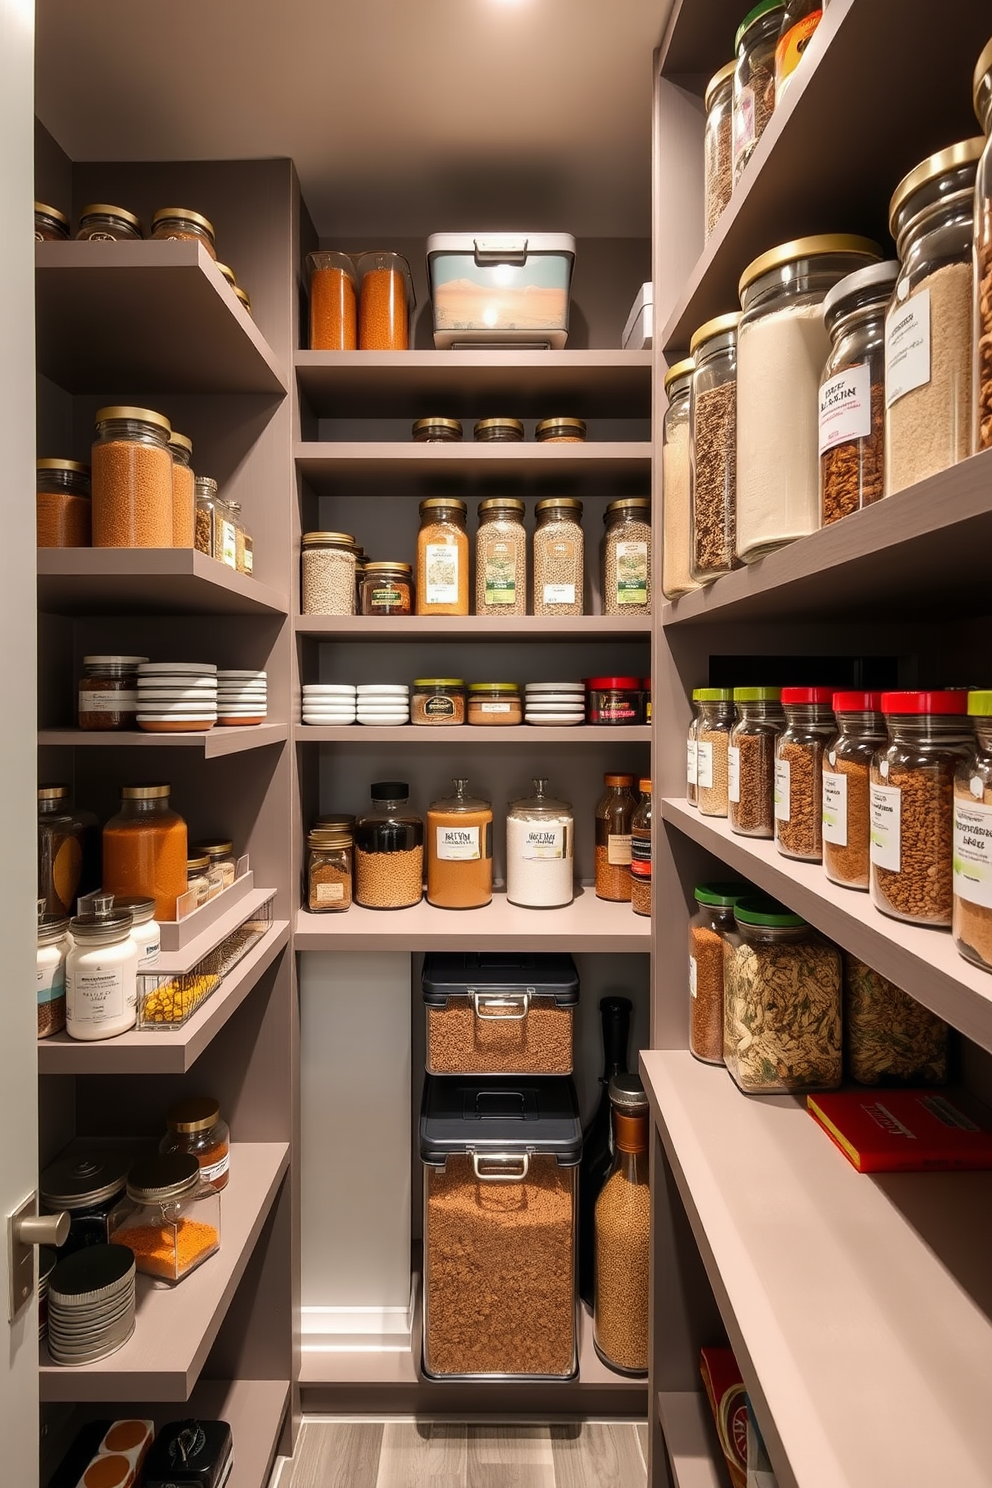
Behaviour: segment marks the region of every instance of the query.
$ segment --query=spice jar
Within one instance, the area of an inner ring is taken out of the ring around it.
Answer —
[[[307,615],[351,615],[355,613],[356,593],[356,546],[354,536],[345,533],[320,531],[304,533],[301,540],[301,580],[302,612]]]
[[[889,226],[902,267],[888,310],[885,328],[885,495],[893,494],[968,457],[972,446],[972,362],[974,203],[977,166],[985,141],[980,137],[958,143],[929,157],[901,180],[889,204]]]
[[[186,893],[187,831],[184,820],[170,808],[169,799],[171,786],[163,784],[124,786],[121,792],[121,811],[109,820],[103,830],[103,887],[112,895],[134,895],[154,899],[156,920],[173,923],[177,917],[177,901]]]
[[[585,679],[587,720],[589,724],[609,726],[631,726],[643,723],[643,690],[640,677],[594,677]]]
[[[781,690],[781,700],[786,721],[785,729],[777,736],[775,747],[774,811],[776,847],[782,855],[809,861],[820,861],[822,854],[822,762],[824,751],[836,728],[833,710],[833,688],[788,687]]]
[[[475,614],[525,615],[527,611],[526,533],[523,522],[525,508],[523,500],[502,497],[481,501],[478,508],[479,524],[476,536],[476,579]]]
[[[790,80],[803,57],[806,49],[822,17],[827,0],[786,0],[775,51],[775,82],[774,97],[776,107],[780,104]]]
[[[161,1154],[176,1152],[194,1157],[198,1163],[200,1184],[219,1193],[228,1185],[230,1173],[230,1128],[221,1117],[218,1101],[211,1097],[189,1097],[171,1108],[166,1117],[167,1131],[158,1148]]]
[[[956,769],[954,783],[953,891],[952,934],[959,954],[975,964],[992,971],[992,691],[974,691],[968,694],[967,709],[975,727],[976,743]]]
[[[840,952],[822,938],[802,919],[773,900],[757,897],[739,900],[734,907],[735,930],[727,935],[725,957],[724,1059],[739,1088],[749,1094],[774,1094],[838,1088],[842,1077],[842,988]]]
[[[252,576],[254,568],[254,537],[250,531],[245,530],[243,537],[243,552],[242,559],[244,567],[238,570],[248,576]]]
[[[96,413],[96,435],[92,450],[92,538],[94,547],[172,547],[173,538],[173,462],[168,443],[172,431],[168,419],[150,409],[109,405]]]
[[[236,571],[237,565],[237,514],[233,508],[233,504],[222,498],[217,494],[213,496],[213,516],[214,526],[212,544],[213,557]]]
[[[823,302],[828,291],[844,277],[882,257],[877,245],[864,238],[841,234],[806,237],[777,247],[753,260],[742,275],[739,288],[743,312],[738,329],[737,408],[737,555],[747,563],[819,527],[818,394],[822,370],[829,352],[829,338],[823,324]]]
[[[523,708],[519,685],[511,682],[480,682],[468,684],[467,724],[478,726],[515,726],[523,723]]]
[[[533,541],[532,613],[536,616],[582,615],[584,611],[584,540],[581,522],[583,509],[582,502],[574,498],[555,497],[538,501],[535,508],[536,526]]]
[[[190,896],[183,913],[197,909],[207,902],[211,891],[211,880],[209,874],[209,860],[205,855],[188,857],[186,867],[187,877],[186,896]],[[218,877],[217,882],[219,891],[220,881]]]
[[[420,524],[417,542],[417,564],[416,615],[469,615],[469,543],[465,525],[467,512],[467,505],[459,499],[443,497],[422,501],[419,506]]]
[[[844,1040],[848,1075],[860,1083],[872,1086],[937,1085],[946,1083],[948,1076],[948,1027],[945,1022],[846,950],[842,954],[844,982]]]
[[[407,350],[409,343],[409,325],[415,305],[412,278],[407,260],[398,254],[378,251],[361,254],[356,266],[360,284],[359,323],[359,349],[378,351]]]
[[[41,783],[37,789],[38,819],[38,896],[44,899],[46,913],[59,915],[73,912],[77,896],[87,894],[99,886],[101,874],[100,831],[95,813],[72,806],[70,788],[66,784]]]
[[[651,613],[651,542],[650,499],[646,497],[627,497],[609,502],[604,513],[605,530],[601,545],[601,580],[602,612],[606,615],[646,615]]]
[[[437,417],[422,417],[413,423],[411,433],[414,442],[437,443],[460,442],[463,436],[463,427],[460,420]]]
[[[195,509],[194,542],[196,550],[208,556],[214,556],[215,503],[217,498],[218,485],[215,479],[203,476],[194,476]]]
[[[691,495],[690,490],[690,392],[694,361],[689,358],[674,364],[665,374],[664,387],[668,402],[663,421],[662,474],[662,587],[665,597],[672,600],[698,587],[690,572]]]
[[[704,108],[706,115],[704,134],[704,241],[709,238],[732,195],[734,182],[733,165],[733,90],[736,61],[731,61],[717,71],[707,85],[704,96]]]
[[[179,548],[190,548],[194,547],[195,527],[195,479],[191,464],[192,440],[172,429],[168,442],[173,461],[172,475],[173,529],[172,546]]]
[[[506,894],[508,902],[526,907],[545,908],[570,904],[574,896],[573,868],[574,820],[570,803],[545,795],[546,779],[534,778],[535,795],[511,802],[506,820]]]
[[[138,695],[138,667],[149,658],[133,656],[92,655],[83,657],[83,672],[78,691],[78,727],[87,731],[114,731],[131,730],[136,727]]]
[[[110,1243],[128,1247],[134,1254],[136,1268],[141,1272],[170,1283],[178,1283],[220,1249],[221,1200],[215,1188],[202,1186],[198,1159],[190,1153],[175,1151],[137,1160],[128,1173],[125,1197],[109,1216]]]
[[[565,417],[553,417],[540,420],[535,426],[535,440],[541,443],[562,443],[585,442],[587,430],[585,421],[579,418]]]
[[[94,896],[91,910],[70,920],[71,945],[66,960],[66,1032],[76,1040],[93,1041],[113,1037],[132,1028],[136,1019],[138,948],[131,936],[132,916],[130,911],[117,907],[111,894]]]
[[[875,751],[886,745],[887,733],[881,711],[881,694],[869,692],[834,693],[833,706],[838,731],[826,746],[822,761],[822,846],[824,871],[830,880],[845,887],[867,891],[869,887],[870,795],[870,770]]]
[[[631,907],[635,913],[651,916],[652,846],[652,783],[650,779],[641,778],[637,784],[642,796],[634,811],[631,821]]]
[[[203,214],[184,207],[165,207],[154,211],[151,221],[151,238],[155,240],[175,240],[200,242],[212,259],[217,260],[214,226]]]
[[[595,808],[595,897],[617,902],[629,902],[631,897],[631,821],[639,799],[634,790],[635,775],[609,773],[604,775],[605,792]]]
[[[36,460],[37,547],[89,547],[91,539],[90,467],[73,461],[48,458]]]
[[[113,908],[130,912],[132,917],[131,938],[138,951],[138,974],[158,964],[161,948],[161,934],[159,925],[154,918],[155,908],[153,899],[138,896],[114,896]]]
[[[753,887],[741,882],[717,882],[698,885],[694,891],[698,911],[690,918],[688,935],[689,1047],[692,1054],[701,1061],[722,1064],[724,1059],[724,965],[725,943],[735,930],[734,907],[740,900],[754,895]]]
[[[109,204],[96,203],[87,205],[82,209],[76,240],[103,241],[117,241],[140,240],[143,236],[140,219],[125,209]]]
[[[693,693],[699,707],[699,718],[696,730],[696,760],[697,804],[701,814],[711,816],[726,816],[728,812],[728,757],[730,733],[736,717],[732,688],[700,688]]]
[[[783,0],[762,0],[746,16],[737,30],[734,47],[736,56],[733,90],[733,180],[735,187],[775,109],[775,56],[785,4]]]
[[[52,1214],[65,1210],[70,1214],[70,1229],[68,1238],[58,1251],[60,1260],[82,1249],[108,1243],[108,1217],[124,1193],[131,1156],[127,1152],[73,1144],[44,1169],[39,1180],[39,1211]]]
[[[431,802],[427,817],[427,899],[431,904],[448,909],[481,908],[492,900],[492,808],[490,802],[467,794],[468,781],[463,778],[454,778],[455,795]]]
[[[70,222],[68,217],[53,206],[36,201],[34,205],[34,234],[36,242],[49,241],[67,241],[70,236]]]
[[[496,417],[477,421],[473,430],[474,439],[479,442],[518,442],[524,439],[524,427],[520,419]]]
[[[344,253],[321,251],[308,254],[306,261],[309,277],[309,345],[311,350],[332,351],[353,351],[357,349],[357,277],[351,258]]]
[[[448,726],[459,726],[465,724],[466,712],[465,682],[461,679],[449,678],[422,678],[414,680],[411,704],[411,723],[415,725]]]
[[[227,504],[235,529],[235,559],[234,566],[237,572],[242,573],[246,572],[245,563],[245,529],[242,514],[242,508],[239,502],[231,500]]]
[[[731,830],[739,835],[772,838],[774,834],[774,814],[775,747],[777,735],[784,726],[780,689],[767,687],[740,687],[733,690],[733,698],[738,715],[730,734],[728,750],[728,814]]]
[[[358,819],[354,826],[355,902],[366,907],[377,909],[398,909],[419,903],[423,895],[423,859],[424,829],[422,820],[408,811],[409,787],[406,782],[378,782],[371,786],[372,810]]]
[[[65,968],[69,946],[68,937],[69,917],[64,915],[51,915],[44,913],[44,900],[39,900],[39,912],[37,932],[36,974],[37,1036],[40,1040],[59,1032],[65,1027],[66,1011]]]
[[[974,253],[975,257],[973,327],[974,364],[973,369],[973,396],[974,408],[972,449],[978,451],[992,446],[992,142],[992,40],[983,49],[976,65],[973,80],[973,100],[976,114],[986,137],[986,142],[976,173],[974,229]]]
[[[308,910],[313,913],[345,911],[351,907],[353,888],[353,832],[345,828],[332,827],[312,829],[307,838],[306,897]]]
[[[690,344],[694,362],[690,398],[690,575],[698,584],[707,584],[740,565],[736,555],[736,482],[737,330],[741,314],[733,313],[706,322],[693,333]]]
[[[974,734],[967,715],[968,695],[965,691],[883,692],[881,704],[889,736],[888,745],[876,752],[871,769],[870,889],[873,903],[885,913],[902,920],[931,925],[952,924],[953,801],[955,773],[971,752]]]
[[[209,839],[192,844],[190,850],[193,854],[207,856],[212,869],[220,875],[222,888],[228,888],[235,882],[237,874],[237,862],[233,849],[233,842],[229,839]]]

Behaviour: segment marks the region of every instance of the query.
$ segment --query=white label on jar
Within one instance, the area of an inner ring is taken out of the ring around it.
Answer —
[[[230,1152],[228,1148],[222,1157],[213,1163],[200,1165],[200,1178],[203,1183],[211,1184],[228,1172],[230,1163]]]
[[[125,978],[123,968],[119,966],[102,967],[96,964],[91,967],[76,968],[67,973],[66,981],[69,1021],[77,1026],[98,1025],[118,1020],[124,1016],[125,1007],[137,998],[132,976],[130,994],[125,1001]]]
[[[825,770],[822,777],[822,835],[823,841],[842,847],[848,846],[848,779],[846,775],[829,773]]]
[[[232,567],[236,567],[236,529],[234,524],[221,520],[221,561]]]
[[[789,760],[780,759],[775,761],[774,790],[774,816],[776,820],[789,822],[791,815],[791,766]]]
[[[79,712],[84,713],[101,713],[136,712],[138,700],[137,691],[85,691],[81,689],[79,693]]]
[[[609,834],[607,842],[607,860],[609,865],[616,866],[629,866],[631,859],[631,834]]]
[[[686,776],[688,785],[697,786],[697,746],[694,738],[687,740],[687,771]]]
[[[160,936],[155,939],[142,944],[138,942],[139,950],[138,971],[153,965],[160,959]]]
[[[897,873],[901,871],[901,791],[896,787],[882,786],[872,783],[870,787],[870,860],[874,866]]]
[[[530,860],[562,859],[565,855],[566,827],[562,825],[544,827],[536,825],[526,827],[520,847],[522,858]]]
[[[739,89],[733,112],[733,152],[735,161],[755,141],[755,101],[753,88],[746,85]]]
[[[463,827],[441,826],[436,828],[436,851],[438,860],[477,860],[481,858],[480,843],[480,830],[479,826]]]
[[[697,963],[695,957],[689,956],[689,987],[691,998],[697,998]]]
[[[511,706],[510,702],[483,702],[479,705],[479,710],[484,714],[507,714],[511,712]]]
[[[38,965],[36,973],[37,1002],[40,1006],[59,999],[65,995],[65,961],[61,956],[49,965]]]
[[[849,367],[822,385],[819,390],[819,455],[841,444],[869,437],[872,431],[870,368],[867,363]]]
[[[625,541],[616,543],[615,555],[617,568],[616,589],[616,603],[623,605],[646,605],[648,598],[648,546],[646,541]]]
[[[696,748],[697,774],[697,786],[702,789],[711,789],[713,785],[713,746],[711,742],[698,741]]]
[[[739,747],[730,745],[728,749],[728,798],[730,802],[740,803],[740,752]]]
[[[929,383],[931,375],[930,290],[921,290],[903,304],[896,304],[887,315],[885,326],[885,398],[887,409],[906,394]]]
[[[331,882],[327,883],[317,883],[316,888],[316,902],[319,904],[337,902],[342,900],[344,896],[344,884],[339,882]]]
[[[955,798],[954,810],[953,892],[959,898],[986,908],[992,908],[992,806]]]
[[[458,549],[455,545],[427,543],[425,556],[426,586],[425,602],[429,605],[456,604],[459,598],[458,587]]]
[[[574,604],[576,600],[576,585],[572,584],[544,584],[543,589],[543,601],[545,605],[552,604]]]

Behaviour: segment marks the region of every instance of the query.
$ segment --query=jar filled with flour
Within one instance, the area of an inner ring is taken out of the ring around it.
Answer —
[[[738,332],[737,383],[737,557],[747,563],[819,528],[818,393],[821,373],[829,351],[829,337],[823,322],[823,301],[829,289],[847,275],[882,258],[876,243],[856,235],[834,234],[802,238],[773,249],[752,261],[739,283],[742,314]]]
[[[571,804],[545,795],[547,780],[536,778],[533,782],[535,795],[511,802],[507,817],[507,898],[510,903],[533,908],[557,907],[571,903],[573,896],[573,851],[574,823]]]

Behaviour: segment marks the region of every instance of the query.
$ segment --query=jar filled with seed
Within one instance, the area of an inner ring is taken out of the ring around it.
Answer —
[[[665,375],[664,386],[668,402],[663,422],[662,473],[662,588],[666,599],[673,600],[698,587],[690,572],[691,495],[690,490],[690,394],[694,361],[689,358],[673,364]]]
[[[359,588],[361,597],[360,610],[362,615],[371,616],[410,615],[413,611],[413,591],[412,568],[409,564],[384,561],[380,562],[365,562],[362,566]],[[362,560],[356,559],[356,576],[358,563]]]
[[[880,692],[851,692],[834,693],[833,706],[838,732],[828,741],[822,760],[822,846],[824,871],[830,880],[845,887],[867,891],[869,886],[870,795],[870,771],[875,752],[886,745],[887,733],[882,715]]]
[[[343,827],[314,828],[307,836],[306,901],[308,910],[313,913],[340,912],[350,908],[352,900],[353,860],[353,835],[351,829]]]
[[[694,694],[699,706],[699,719],[696,731],[696,759],[697,805],[702,815],[727,817],[728,811],[728,758],[730,737],[736,714],[732,688],[698,688]]]
[[[728,814],[731,830],[737,834],[771,839],[774,835],[774,813],[775,747],[777,737],[786,722],[781,705],[781,689],[770,687],[740,687],[734,689],[733,698],[738,716],[730,734],[728,753]]]
[[[772,1094],[837,1089],[843,1076],[841,952],[822,938],[804,920],[773,900],[756,897],[739,900],[734,907],[735,929],[726,936],[724,955],[724,1060],[739,1089],[749,1094]]]
[[[406,782],[387,781],[374,783],[371,787],[372,809],[357,819],[354,829],[355,902],[368,908],[388,910],[399,909],[419,903],[423,895],[424,828],[421,818],[409,811],[409,786]]]
[[[651,916],[652,883],[652,781],[647,778],[641,778],[638,783],[641,798],[631,818],[631,907],[634,913]]]
[[[822,856],[821,818],[822,814],[822,762],[824,751],[836,728],[833,710],[833,689],[818,687],[789,687],[782,689],[781,700],[787,725],[776,739],[774,797],[775,839],[779,852],[786,856],[809,861],[820,861]]]
[[[151,409],[109,405],[96,413],[96,433],[91,455],[92,511],[92,538],[94,547],[171,547],[173,542],[173,460],[168,444],[172,428],[167,418]]]
[[[319,251],[307,255],[306,263],[309,276],[309,344],[311,350],[352,351],[357,350],[357,278],[352,260],[348,255],[333,251]]]
[[[151,223],[151,238],[157,240],[176,240],[200,242],[212,259],[217,260],[214,226],[203,214],[184,207],[165,207],[154,211]]]
[[[697,885],[694,892],[698,911],[689,920],[688,972],[689,998],[689,1047],[692,1054],[701,1061],[719,1064],[724,1063],[724,960],[725,942],[735,929],[734,907],[742,899],[754,896],[754,888],[742,882],[716,882]]]
[[[844,996],[844,1040],[848,1075],[863,1085],[910,1086],[946,1084],[948,1076],[948,1024],[849,952],[843,952]]]
[[[583,502],[575,498],[555,497],[538,501],[535,510],[537,524],[533,539],[532,592],[533,596],[532,611],[535,616],[583,615],[584,611],[584,539],[582,525]]]
[[[535,440],[541,443],[562,443],[585,442],[587,430],[585,421],[578,418],[559,417],[542,419],[535,427]]]
[[[421,726],[460,726],[466,723],[466,687],[463,679],[449,678],[421,678],[414,680],[411,701],[411,724]]]
[[[416,614],[421,615],[441,615],[464,616],[469,614],[469,542],[466,530],[467,505],[453,496],[423,500],[419,506],[420,526],[417,543]]]
[[[735,35],[736,63],[733,88],[733,181],[736,186],[773,113],[775,100],[775,57],[786,0],[761,0],[745,17]]]
[[[625,497],[609,503],[604,514],[605,530],[601,545],[601,578],[602,612],[606,615],[649,615],[651,611],[651,542],[650,497]]]
[[[143,235],[140,219],[132,213],[118,206],[102,203],[93,203],[85,206],[82,211],[76,236],[78,241],[132,241],[142,239]]]
[[[960,763],[955,774],[954,791],[953,898],[952,933],[959,954],[975,964],[992,971],[992,691],[975,691],[968,694],[967,708],[974,725],[976,737],[975,746]]]
[[[649,1105],[638,1075],[618,1072],[607,1086],[611,1109],[613,1163],[595,1203],[595,1262],[594,1345],[597,1355],[613,1371],[636,1379],[648,1375],[649,1331],[650,1199],[648,1158],[649,1136]]]
[[[353,536],[338,532],[315,531],[303,534],[301,558],[302,612],[307,615],[351,615],[355,613],[355,540]]]
[[[463,437],[463,428],[461,420],[430,416],[418,419],[413,423],[411,432],[413,442],[434,443],[460,442]]]
[[[208,556],[214,556],[214,513],[218,490],[217,481],[207,476],[195,476],[194,483],[195,507],[194,532],[194,543],[196,550]]]
[[[689,345],[694,359],[690,399],[690,575],[697,583],[707,584],[740,565],[736,552],[736,428],[737,328],[741,314],[732,312],[704,323],[694,334]]]
[[[482,501],[479,505],[479,525],[476,537],[476,614],[525,615],[527,610],[526,533],[523,520],[525,508],[523,500],[501,497]]]
[[[36,460],[37,547],[89,547],[91,539],[90,467],[73,461],[48,458]]]
[[[871,770],[870,886],[873,903],[886,914],[909,922],[947,926],[952,923],[954,777],[960,765],[969,758],[973,745],[973,729],[967,714],[967,692],[955,690],[883,693],[881,702],[890,741],[875,756]]]
[[[686,800],[689,805],[698,806],[697,753],[699,714],[699,693],[702,689],[694,689],[690,699],[692,714],[687,731],[686,784]]]
[[[709,238],[732,195],[733,187],[733,84],[737,61],[730,61],[716,72],[707,85],[704,97],[706,119],[704,133],[704,239]]]
[[[195,478],[192,466],[192,441],[186,436],[172,429],[168,442],[173,461],[172,478],[173,510],[173,546],[179,548],[190,548],[194,547],[195,525]]]
[[[474,439],[479,442],[521,442],[524,438],[524,425],[518,418],[495,417],[477,421],[474,427]]]
[[[356,269],[360,283],[358,343],[358,350],[395,351],[408,350],[410,325],[416,302],[409,263],[403,256],[389,251],[373,251],[362,254],[357,260]]]
[[[35,201],[34,206],[35,241],[67,241],[70,236],[70,221],[65,215],[53,206]]]

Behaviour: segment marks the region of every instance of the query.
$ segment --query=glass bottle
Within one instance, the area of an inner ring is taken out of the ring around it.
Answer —
[[[736,553],[736,465],[737,329],[740,313],[719,316],[698,328],[691,338],[690,347],[694,361],[690,397],[690,575],[697,584],[707,584],[740,565]]]
[[[311,830],[307,837],[306,906],[311,913],[342,912],[351,908],[353,893],[353,831],[336,827]]]
[[[469,614],[469,544],[466,528],[467,505],[457,498],[432,498],[419,503],[420,526],[417,543],[416,615],[452,615],[463,616]]]
[[[66,1030],[73,1039],[95,1041],[113,1037],[132,1028],[136,1020],[138,948],[131,936],[132,916],[130,910],[119,908],[110,894],[94,896],[91,910],[70,920],[71,943],[66,960]]]
[[[728,762],[730,733],[736,717],[732,688],[700,688],[693,693],[699,709],[696,737],[697,804],[701,814],[711,816],[727,816],[729,803]]]
[[[91,499],[90,466],[73,461],[58,459],[38,459],[36,463],[36,514],[38,547],[89,547],[91,542]]]
[[[709,81],[704,96],[706,118],[704,136],[704,238],[708,240],[732,195],[733,187],[733,84],[737,61],[731,61],[718,70]]]
[[[525,615],[527,611],[527,542],[523,519],[525,508],[524,501],[514,498],[493,498],[479,503],[479,524],[476,536],[476,581],[475,614]]]
[[[775,78],[774,89],[775,107],[779,106],[789,84],[822,17],[826,0],[786,0],[775,50]]]
[[[73,806],[69,785],[42,782],[37,788],[38,820],[38,896],[44,899],[46,914],[70,914],[75,908],[77,898],[91,893],[101,885],[101,829],[95,813]]]
[[[595,1204],[595,1273],[594,1344],[598,1357],[611,1369],[626,1376],[643,1377],[648,1374],[650,1233],[649,1142],[649,1107],[642,1083],[636,1074],[614,1076],[609,1085],[615,1154],[610,1172]]]
[[[124,786],[121,790],[121,810],[103,828],[103,886],[107,893],[152,898],[155,903],[155,916],[158,921],[173,922],[177,917],[177,901],[187,892],[187,823],[170,808],[170,786],[165,784]]]
[[[171,1284],[178,1283],[220,1249],[221,1196],[213,1187],[202,1185],[199,1162],[193,1154],[174,1151],[136,1160],[128,1174],[125,1197],[109,1216],[110,1243],[126,1246],[134,1252],[136,1267],[140,1272]]]
[[[83,674],[79,682],[77,719],[79,728],[88,731],[126,731],[137,727],[138,670],[148,657],[113,655],[89,655],[82,658]]]
[[[38,915],[36,969],[37,1037],[42,1039],[60,1032],[65,1026],[66,995],[65,988],[65,969],[68,947],[69,916],[45,914],[44,900],[38,900]]]
[[[976,745],[956,769],[954,784],[954,823],[952,932],[958,953],[975,964],[992,971],[992,691],[973,691],[968,694],[967,709],[975,727]]]
[[[231,503],[215,494],[213,505],[214,528],[213,537],[213,557],[232,569],[236,569],[237,551],[237,519]]]
[[[359,350],[394,351],[409,349],[409,329],[415,305],[412,277],[407,259],[395,253],[384,251],[362,253],[355,264],[359,280]]]
[[[870,769],[875,752],[886,745],[887,733],[881,711],[881,694],[870,692],[834,693],[833,705],[838,731],[828,742],[822,760],[822,843],[824,872],[831,881],[849,888],[867,891],[869,887],[870,791]]]
[[[584,611],[584,538],[582,526],[583,503],[576,498],[556,497],[538,501],[535,508],[536,526],[533,539],[532,586],[532,611],[535,616],[562,615],[582,615]]]
[[[235,559],[234,566],[237,572],[244,574],[247,570],[245,564],[245,529],[241,513],[242,509],[240,502],[228,501],[228,508],[234,522],[235,530]]]
[[[633,814],[631,824],[631,907],[636,914],[651,916],[652,850],[652,783],[650,779],[641,778],[637,784],[642,796]]]
[[[423,895],[424,826],[421,818],[409,811],[409,785],[405,782],[386,781],[371,784],[372,809],[357,820],[354,827],[354,866],[355,870],[354,897],[357,904],[376,909],[399,909],[419,903]]]
[[[574,822],[571,803],[545,795],[546,779],[534,778],[535,795],[511,802],[506,820],[506,894],[508,902],[534,908],[556,907],[570,903],[574,897],[573,866]]]
[[[356,559],[356,579],[360,601],[360,613],[367,616],[409,615],[413,613],[413,578],[411,565],[397,562],[371,562],[360,566]]]
[[[212,259],[217,259],[214,225],[205,216],[191,209],[183,207],[168,206],[154,211],[151,221],[151,238],[160,241],[170,240],[193,241],[200,242]]]
[[[974,297],[972,337],[974,350],[973,373],[973,397],[974,407],[972,449],[978,451],[992,446],[992,39],[983,49],[976,65],[973,80],[973,100],[976,114],[986,137],[986,143],[976,173],[974,216]]]
[[[733,88],[733,178],[736,186],[774,110],[775,98],[775,54],[785,5],[784,0],[761,0],[746,16],[736,32],[734,48],[737,57]]]
[[[76,236],[78,241],[130,241],[142,239],[143,235],[140,219],[132,213],[120,207],[104,203],[91,203],[83,207]]]
[[[595,892],[597,897],[616,902],[629,902],[631,895],[630,865],[631,859],[631,821],[638,802],[634,789],[635,775],[609,773],[604,775],[605,792],[595,808]]]
[[[694,892],[698,911],[689,920],[688,980],[689,992],[689,1049],[694,1056],[704,1062],[722,1064],[724,1057],[723,1027],[724,1013],[724,942],[735,927],[734,907],[738,901],[754,894],[753,888],[744,882],[717,882],[697,885]]]
[[[168,419],[151,409],[114,405],[97,410],[91,461],[92,542],[94,547],[129,548],[170,548],[173,544],[173,461],[168,442],[172,432]]]
[[[218,486],[216,480],[205,476],[195,476],[194,484],[195,498],[195,516],[194,543],[196,550],[208,556],[214,556],[215,504],[217,498]]]
[[[600,1093],[596,1111],[584,1131],[579,1189],[579,1295],[588,1306],[593,1306],[595,1283],[595,1203],[612,1166],[613,1150],[609,1088],[612,1078],[627,1072],[632,1002],[625,997],[608,996],[601,999],[599,1005],[601,1021],[603,1053],[603,1073],[599,1079]]]
[[[601,584],[602,612],[606,615],[649,615],[651,611],[652,560],[651,543],[650,497],[624,497],[609,503],[604,514],[605,529],[601,544]]]
[[[824,751],[836,728],[833,710],[833,688],[782,688],[781,699],[786,721],[785,729],[778,735],[775,746],[774,825],[776,848],[785,856],[818,863],[822,856],[822,762]]]
[[[166,1133],[159,1146],[160,1153],[180,1152],[195,1157],[199,1166],[200,1184],[219,1193],[228,1185],[230,1173],[230,1128],[222,1118],[218,1101],[211,1097],[190,1097],[171,1107],[166,1118]]]
[[[195,535],[195,476],[191,466],[192,440],[172,429],[169,439],[169,448],[173,459],[172,480],[173,512],[173,546],[177,548],[193,548]]]
[[[775,741],[785,722],[781,704],[781,689],[766,687],[740,687],[734,689],[733,698],[738,715],[730,733],[728,749],[728,816],[731,829],[735,834],[772,839],[774,834]]]
[[[153,899],[137,896],[116,896],[113,901],[115,909],[126,910],[132,915],[131,937],[138,950],[138,973],[148,970],[159,961],[161,946],[161,929],[154,917],[155,907]]]
[[[691,514],[690,477],[690,392],[694,361],[689,358],[674,364],[665,374],[664,387],[668,401],[663,421],[662,472],[662,507],[663,529],[662,562],[662,589],[666,598],[672,600],[699,587],[690,573],[690,536]]]
[[[347,254],[331,251],[308,253],[306,262],[309,275],[309,346],[311,350],[338,351],[353,351],[357,349],[357,276],[351,259]]]
[[[479,908],[492,900],[492,802],[470,796],[467,791],[468,781],[464,778],[454,778],[455,794],[432,802],[427,813],[427,899],[431,904],[448,909]]]

